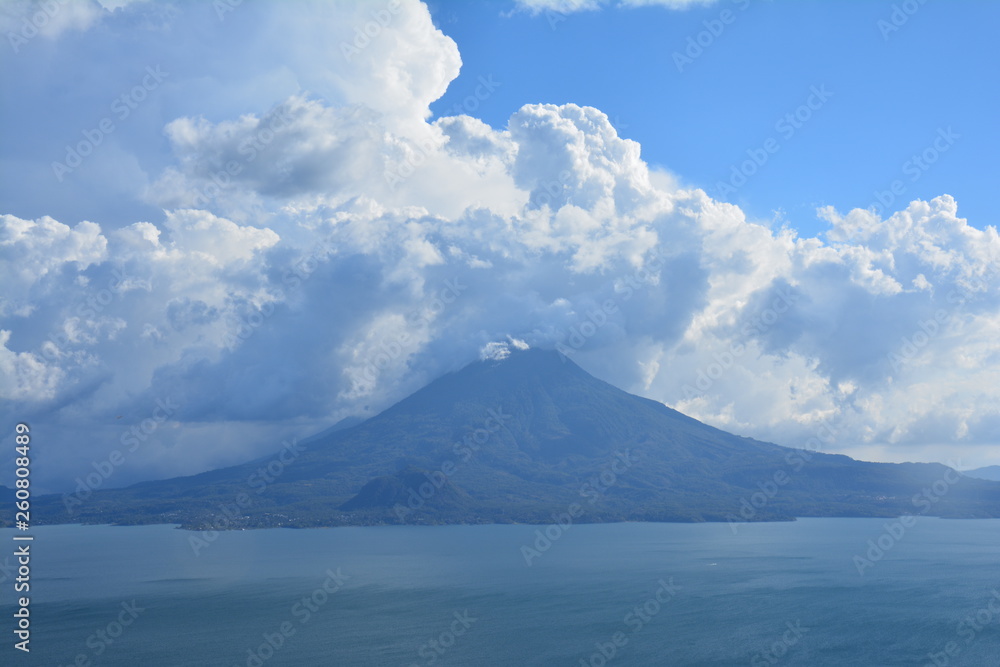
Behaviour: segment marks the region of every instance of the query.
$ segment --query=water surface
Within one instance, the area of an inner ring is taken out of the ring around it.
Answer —
[[[33,529],[31,656],[3,647],[4,664],[35,665],[151,665],[294,666],[417,665],[701,665],[861,665],[884,666],[933,664],[933,654],[950,665],[1000,665],[1000,520],[950,521],[921,517],[914,526],[893,537],[880,519],[803,519],[795,522],[742,525],[736,532],[727,524],[600,524],[548,530],[556,538],[545,550],[536,526],[369,527],[304,530],[275,529],[202,535],[169,527],[52,526]],[[12,581],[8,571],[3,586],[3,618],[11,619]],[[869,549],[880,541],[886,553],[869,565],[855,559],[880,555]],[[523,547],[541,547],[527,566]],[[13,530],[3,530],[0,537],[10,546]]]

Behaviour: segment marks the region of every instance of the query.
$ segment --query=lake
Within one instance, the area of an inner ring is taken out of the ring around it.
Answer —
[[[959,521],[920,517],[910,525],[882,519],[818,519],[741,525],[632,523],[538,527],[525,525],[382,527],[194,533],[167,526],[51,526],[32,529],[31,655],[12,649],[13,576],[9,559],[3,572],[4,665],[212,666],[554,665],[602,667],[606,665],[744,665],[971,666],[1000,664],[1000,520]],[[3,556],[14,553],[13,530],[2,530]]]

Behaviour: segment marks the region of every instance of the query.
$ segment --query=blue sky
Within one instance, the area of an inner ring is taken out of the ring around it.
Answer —
[[[1000,243],[995,216],[998,5],[984,2],[749,2],[686,0],[521,0],[514,2],[221,0],[217,2],[13,0],[0,4],[0,114],[5,132],[0,147],[0,414],[34,421],[48,446],[33,470],[41,489],[64,489],[140,430],[145,437],[107,485],[199,472],[275,452],[285,438],[308,436],[346,417],[372,415],[447,372],[509,344],[560,349],[600,378],[734,433],[797,447],[826,433],[818,447],[868,460],[950,462],[961,469],[1000,463]]]
[[[433,109],[445,113],[475,91],[478,77],[492,75],[501,85],[474,113],[494,127],[503,127],[511,113],[527,102],[588,104],[605,111],[622,135],[640,142],[644,160],[674,172],[683,182],[717,194],[717,185],[772,136],[781,146],[743,186],[724,197],[758,219],[783,221],[804,235],[821,234],[828,225],[814,214],[817,207],[830,204],[842,211],[869,206],[898,179],[906,189],[888,208],[894,212],[913,199],[952,194],[960,203],[959,213],[977,228],[996,223],[995,185],[1000,179],[1000,129],[996,121],[1000,89],[991,70],[1000,64],[1000,45],[991,31],[976,27],[1000,24],[1000,4],[974,0],[925,2],[913,14],[893,14],[899,2],[723,1],[674,12],[657,7],[606,7],[595,11],[512,13],[510,2],[430,2],[435,22],[458,43],[464,64],[460,75]],[[806,102],[812,86],[825,85],[834,95],[789,137],[775,129],[775,123]],[[927,169],[906,163],[932,145],[942,127],[961,137]],[[706,45],[693,62],[675,61],[699,35]],[[726,25],[719,20],[723,11],[731,12]]]
[[[1000,62],[1000,48],[990,31],[976,28],[1000,22],[1000,5],[979,0],[916,3],[900,8],[906,3],[724,0],[672,10],[658,6],[626,7],[604,4],[598,10],[530,12],[509,1],[467,2],[440,0],[428,4],[435,24],[457,43],[463,64],[459,76],[430,108],[437,114],[447,114],[475,91],[482,76],[500,83],[472,114],[501,130],[512,113],[526,103],[581,103],[605,111],[621,135],[640,142],[644,161],[674,173],[681,182],[738,205],[756,220],[788,225],[806,237],[821,234],[827,226],[814,211],[827,204],[841,211],[878,205],[878,192],[893,212],[912,200],[951,194],[960,202],[959,213],[978,229],[995,222],[997,213],[988,193],[1000,176],[996,155],[1000,140],[994,112],[1000,100],[989,66]],[[13,213],[26,216],[61,213],[70,203],[52,202],[52,188],[19,162],[32,152],[54,157],[80,131],[39,135],[26,127],[67,111],[20,104],[10,95],[0,109],[9,127],[26,128],[6,136],[0,195]],[[21,67],[0,69],[5,88],[39,88],[54,67],[63,71],[68,83],[56,99],[76,112],[78,127],[99,119],[110,89],[126,88],[144,65],[137,63],[95,86],[85,59],[69,58],[42,40],[30,40],[15,56]],[[201,100],[167,98],[141,108],[120,131],[154,133],[172,117],[195,111],[207,116],[252,112],[257,104],[247,90],[231,91],[227,101],[203,90]],[[127,59],[134,42],[92,45],[88,34],[68,31],[60,36],[95,57]],[[775,125],[806,102],[814,85],[833,95],[790,135]],[[93,189],[72,179],[60,192],[75,188],[73,210],[86,216],[115,214],[105,202],[91,201]],[[770,137],[778,147],[738,188],[719,189]],[[121,192],[113,211],[129,211],[122,219],[155,213],[155,209]],[[228,41],[239,37],[223,33],[209,57],[233,71]],[[149,168],[162,167],[169,160],[169,145],[162,141],[142,156]],[[200,63],[176,53],[168,62],[182,76],[195,73]],[[938,131],[950,129],[957,138],[943,154],[932,150]],[[916,165],[911,159],[929,150],[933,163]],[[225,13],[233,25],[247,19],[238,12]],[[689,40],[701,39],[701,52],[691,51]],[[891,194],[894,180],[904,187]]]

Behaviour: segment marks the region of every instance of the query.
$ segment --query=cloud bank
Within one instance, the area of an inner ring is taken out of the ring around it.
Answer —
[[[457,75],[461,61],[454,43],[434,27],[425,6],[409,0],[363,11],[353,3],[301,4],[286,12],[266,3],[235,6],[220,18],[194,9],[169,16],[172,32],[206,30],[223,40],[280,25],[284,49],[269,54],[272,70],[226,80],[257,108],[237,113],[209,98],[205,113],[180,113],[164,121],[158,135],[119,145],[149,171],[133,195],[162,214],[118,225],[86,220],[0,216],[0,400],[9,419],[32,420],[51,445],[35,467],[41,483],[62,491],[166,404],[172,406],[109,484],[201,471],[275,450],[284,436],[307,435],[349,415],[373,415],[439,375],[513,346],[555,347],[600,377],[730,431],[796,446],[826,427],[826,450],[881,460],[954,460],[985,465],[1000,434],[1000,293],[996,283],[1000,243],[995,226],[977,230],[959,216],[957,202],[946,194],[881,217],[867,210],[817,212],[831,227],[822,240],[747,218],[739,208],[684,188],[643,162],[639,144],[620,137],[601,110],[574,105],[526,104],[500,129],[463,114],[430,121],[428,107]],[[151,6],[138,2],[102,19],[103,39],[122,39]],[[187,74],[175,67],[171,87],[157,91],[163,108],[194,90],[222,71]],[[251,87],[277,73],[309,85]],[[176,47],[151,39],[150,63]],[[146,157],[147,145],[165,144],[166,156]]]

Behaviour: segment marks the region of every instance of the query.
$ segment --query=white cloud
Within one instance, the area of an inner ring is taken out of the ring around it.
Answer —
[[[64,265],[71,264],[79,272],[106,259],[106,240],[100,233],[100,228],[96,223],[84,221],[71,228],[46,216],[36,221],[24,220],[11,215],[0,215],[0,284],[4,284],[4,291],[0,298],[0,316],[12,314],[28,314],[32,309],[32,295],[39,299],[50,290],[49,282]]]
[[[107,10],[112,11],[123,8],[134,2],[147,2],[150,0],[97,0],[102,7]]]
[[[702,6],[715,4],[716,0],[620,0],[621,5],[627,7],[657,6],[675,10],[682,10],[694,6]]]
[[[634,7],[655,6],[673,10],[682,10],[694,6],[715,4],[716,0],[515,0],[515,4],[521,9],[536,14],[547,12],[566,14],[582,11],[593,11],[608,5],[630,8]]]
[[[15,353],[6,347],[11,337],[11,331],[0,329],[0,399],[11,401],[26,399],[45,399],[53,397],[62,375],[61,369],[47,364],[36,355],[30,352]]]
[[[515,4],[520,8],[535,14],[546,11],[550,11],[562,13],[570,13],[580,11],[590,11],[599,9],[607,0],[515,0]]]
[[[84,31],[96,24],[106,12],[99,2],[88,0],[6,0],[0,7],[0,30],[16,53],[38,35],[48,39],[55,39],[67,31],[76,30]]]
[[[161,124],[170,159],[152,170],[144,198],[166,211],[121,225],[0,217],[2,393],[11,408],[43,415],[74,456],[48,463],[50,485],[77,475],[75,464],[106,453],[106,440],[78,441],[75,431],[115,434],[117,416],[140,422],[159,398],[181,403],[172,428],[160,431],[133,462],[142,475],[177,475],[258,455],[290,431],[303,435],[348,414],[371,414],[462,363],[524,345],[562,348],[601,377],[727,429],[791,445],[800,444],[826,420],[838,429],[829,449],[895,459],[937,457],[933,452],[961,451],[970,465],[990,462],[983,450],[1000,436],[998,234],[968,226],[949,195],[914,203],[883,220],[869,211],[820,210],[832,229],[822,240],[748,220],[742,211],[647,168],[636,142],[619,137],[603,112],[579,105],[525,105],[499,130],[467,115],[427,122],[427,106],[458,72],[455,44],[434,28],[424,6],[409,1],[350,63],[339,49],[373,18],[353,3],[291,6],[246,2],[210,28],[229,40],[228,26],[282,35],[282,61],[265,73],[239,69],[254,40],[234,47],[236,70],[225,91],[261,89],[232,109],[206,96],[204,113],[184,107]],[[171,95],[213,87],[175,70]],[[283,89],[293,77],[309,84]]]

